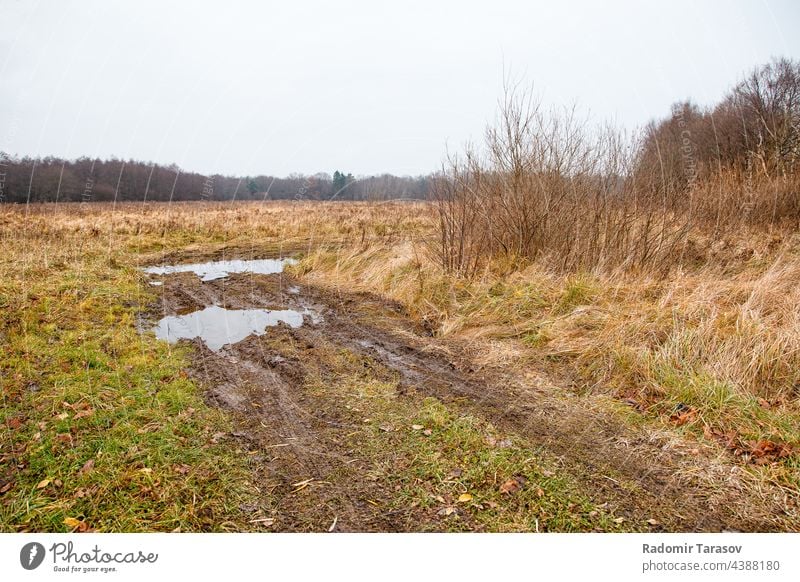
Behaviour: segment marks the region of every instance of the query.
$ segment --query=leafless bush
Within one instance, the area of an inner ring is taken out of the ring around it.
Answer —
[[[472,276],[496,258],[537,260],[561,270],[632,268],[664,271],[684,259],[689,234],[703,231],[713,237],[745,227],[770,228],[800,225],[800,179],[796,168],[800,157],[800,63],[780,59],[751,73],[713,110],[703,110],[688,102],[675,105],[669,118],[650,124],[634,139],[608,126],[595,127],[577,115],[575,109],[545,110],[531,92],[506,86],[496,123],[487,129],[482,149],[470,146],[461,156],[450,156],[432,188],[439,212],[440,233],[436,253],[445,269]]]
[[[631,177],[636,143],[611,127],[594,127],[578,116],[575,109],[545,110],[529,91],[506,88],[497,123],[486,130],[484,150],[468,147],[464,155],[451,157],[433,189],[439,212],[440,238],[436,251],[444,268],[469,276],[474,275],[493,258],[544,260],[558,269],[567,270],[624,266],[664,265],[684,238],[687,229],[685,217],[672,214],[658,192],[643,181],[639,183]]]

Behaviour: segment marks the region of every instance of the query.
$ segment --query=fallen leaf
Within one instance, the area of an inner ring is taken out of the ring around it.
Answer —
[[[464,493],[459,496],[457,501],[460,503],[465,503],[470,501],[474,498],[471,494],[467,493]]]
[[[94,409],[90,408],[85,409],[75,414],[74,419],[78,419],[92,416],[94,413]]]
[[[88,531],[89,528],[86,522],[72,517],[68,517],[64,519],[64,524],[68,527],[75,531],[82,533]]]
[[[6,493],[7,492],[12,488],[13,484],[11,481],[10,481],[1,486],[0,489],[0,494]]]
[[[451,507],[450,506],[443,508],[437,512],[437,515],[442,516],[449,516],[453,514],[457,511],[455,507]]]
[[[37,484],[36,489],[42,489],[46,487],[50,484],[51,480],[49,479],[43,479]]]
[[[22,421],[19,418],[15,417],[14,418],[10,418],[8,421],[8,426],[12,429],[18,429],[22,425]]]
[[[647,520],[647,523],[652,526],[656,526],[660,524],[659,523],[656,519],[651,518]]]
[[[521,486],[519,482],[513,478],[504,482],[500,487],[500,493],[511,494],[515,493],[520,490]]]
[[[426,436],[431,436],[432,434],[432,430],[430,429],[426,429],[422,431],[422,434]]]
[[[138,470],[138,472],[148,474],[152,473],[152,469],[150,468],[145,467]]]
[[[678,410],[669,417],[674,422],[679,426],[681,426],[695,420],[697,417],[697,410],[693,407],[689,407],[685,405],[680,405]]]
[[[424,429],[424,426],[422,425],[415,424],[411,426],[412,430],[417,431]]]
[[[622,524],[625,520],[625,518],[624,517],[620,517],[613,520],[615,524]]]
[[[56,414],[56,418],[63,421],[69,418],[69,414],[65,412],[57,415]]]
[[[78,472],[79,475],[85,474],[93,470],[95,463],[94,459],[90,459],[86,461],[82,467]]]

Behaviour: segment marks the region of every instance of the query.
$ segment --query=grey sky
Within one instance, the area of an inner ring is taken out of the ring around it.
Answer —
[[[702,104],[712,103],[747,70],[776,56],[800,57],[800,3],[793,1],[713,2],[601,2],[283,2],[89,2],[0,0],[0,149],[16,154],[117,157],[177,163],[188,170],[244,175],[330,172],[418,174],[437,169],[446,148],[477,138],[493,116],[505,66],[535,86],[547,103],[577,103],[598,119],[612,118],[629,128],[666,113],[672,102],[689,97]]]

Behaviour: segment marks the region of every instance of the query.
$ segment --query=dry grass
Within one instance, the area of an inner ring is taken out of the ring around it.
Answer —
[[[4,268],[21,268],[31,278],[64,265],[63,253],[107,253],[110,260],[119,252],[142,262],[170,252],[235,248],[261,249],[280,244],[303,250],[305,258],[295,269],[308,280],[322,285],[372,291],[402,302],[412,314],[439,335],[470,340],[486,352],[477,364],[513,367],[539,366],[560,374],[569,371],[576,389],[606,393],[627,402],[664,431],[683,433],[743,457],[756,474],[796,490],[800,482],[798,462],[800,411],[797,388],[800,383],[800,236],[789,231],[743,232],[714,239],[708,235],[690,237],[685,252],[695,259],[663,278],[642,272],[601,270],[564,273],[541,262],[512,263],[496,258],[472,279],[454,277],[426,252],[436,229],[434,209],[428,204],[294,203],[273,203],[142,205],[138,204],[81,206],[2,207],[0,217],[4,245],[13,245],[24,239],[32,250],[24,256],[7,256]],[[37,240],[66,241],[64,249],[49,243],[37,247]]]
[[[0,226],[10,229],[22,228],[27,231],[80,233],[92,237],[106,237],[111,240],[122,239],[127,243],[137,243],[145,250],[169,244],[176,248],[183,242],[205,244],[240,242],[244,240],[261,241],[268,239],[301,240],[310,244],[335,241],[366,242],[379,238],[384,240],[419,231],[428,221],[420,210],[422,203],[406,202],[367,203],[351,202],[282,202],[220,202],[142,203],[47,204],[0,207]]]
[[[728,237],[713,243],[692,238],[691,246],[708,248],[705,260],[696,267],[678,270],[665,279],[644,273],[598,271],[564,274],[535,263],[515,269],[496,262],[475,278],[461,279],[447,274],[435,260],[424,254],[425,243],[407,241],[361,247],[320,248],[308,255],[300,268],[317,283],[376,291],[405,304],[413,314],[439,334],[474,341],[501,354],[509,366],[541,365],[555,372],[571,371],[576,389],[605,392],[622,399],[659,422],[717,444],[754,463],[770,465],[796,487],[800,482],[797,457],[800,444],[800,305],[800,236],[788,232]]]

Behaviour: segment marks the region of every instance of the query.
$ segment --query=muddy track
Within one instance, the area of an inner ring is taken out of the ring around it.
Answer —
[[[561,467],[577,481],[588,496],[642,529],[677,531],[767,531],[791,529],[791,516],[781,515],[780,490],[767,490],[758,500],[747,494],[746,472],[735,461],[670,434],[657,434],[636,428],[591,397],[574,395],[535,369],[523,374],[494,369],[471,372],[470,346],[435,340],[406,316],[400,306],[370,295],[331,292],[292,281],[285,275],[260,276],[238,275],[202,284],[192,273],[166,277],[159,304],[149,314],[150,318],[195,310],[213,304],[228,308],[310,309],[322,316],[323,322],[298,328],[278,327],[268,331],[273,342],[254,336],[214,353],[197,339],[192,375],[208,388],[210,400],[230,411],[238,428],[233,434],[250,456],[262,490],[272,501],[269,510],[275,529],[283,531],[407,531],[422,528],[414,509],[390,512],[380,509],[386,493],[379,484],[362,478],[373,461],[349,446],[347,435],[354,431],[353,419],[322,394],[304,389],[305,379],[319,359],[319,350],[335,348],[351,352],[376,362],[400,378],[400,392],[435,397],[462,411],[487,419],[500,429],[520,436],[542,454],[555,458]],[[284,345],[291,350],[276,349],[275,338]]]

